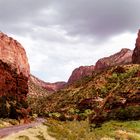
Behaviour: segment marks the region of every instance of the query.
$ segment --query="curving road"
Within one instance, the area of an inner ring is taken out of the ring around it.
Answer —
[[[36,121],[28,124],[19,125],[7,127],[5,128],[1,128],[0,131],[0,138],[1,138],[5,136],[9,135],[13,133],[16,133],[22,130],[33,127],[37,126],[43,123],[44,121],[45,123],[45,119],[41,118],[37,118]]]

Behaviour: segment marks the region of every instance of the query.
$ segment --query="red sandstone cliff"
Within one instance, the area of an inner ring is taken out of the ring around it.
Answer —
[[[108,57],[105,57],[100,59],[96,62],[95,66],[91,65],[93,66],[82,66],[78,68],[75,69],[72,73],[68,81],[68,84],[74,83],[73,82],[78,80],[86,76],[88,76],[93,75],[91,74],[95,71],[101,70],[112,66],[127,64],[133,63],[132,62],[132,55],[133,51],[129,49],[123,48],[125,49],[123,49],[119,52]]]
[[[9,104],[9,108],[10,112],[9,115],[7,111],[7,116],[5,116],[1,113],[0,117],[9,117],[11,112],[12,113],[14,113],[10,110],[14,110],[16,105],[21,103],[21,107],[23,107],[21,102],[25,101],[26,96],[28,92],[28,80],[30,71],[28,61],[25,50],[24,49],[18,41],[17,43],[17,41],[1,32],[0,33],[0,97],[2,101],[0,105],[0,111],[4,110],[2,107],[4,106],[7,101]],[[5,105],[5,112],[7,108],[6,107]],[[13,104],[14,101],[17,104]],[[15,116],[10,116],[13,117],[17,117]],[[6,115],[6,113],[4,114],[5,115]]]
[[[132,63],[132,55],[133,51],[129,49],[125,49],[127,48],[123,49],[119,52],[115,54],[108,57],[106,57],[102,58],[97,61],[95,66],[95,70],[100,70],[104,69],[108,67],[119,65],[127,64]]]
[[[80,66],[80,67],[75,69],[72,73],[72,74],[69,79],[68,82],[68,84],[74,83],[73,82],[78,80],[86,76],[91,76],[94,70],[94,66],[93,65],[91,66]]]
[[[17,74],[23,74],[23,76],[27,77],[28,79],[30,71],[28,61],[25,50],[24,49],[20,43],[12,38],[0,32],[0,59],[2,62],[7,64],[10,65],[11,69],[16,69]]]
[[[133,52],[132,58],[132,62],[135,64],[140,64],[140,30],[139,30],[137,39],[136,40],[135,48]]]

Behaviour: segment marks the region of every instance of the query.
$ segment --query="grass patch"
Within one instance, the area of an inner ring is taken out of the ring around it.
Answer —
[[[123,139],[130,140],[140,140],[140,121],[126,121],[122,122],[118,121],[110,121],[103,124],[102,127],[94,129],[93,127],[92,130],[88,122],[89,121],[79,121],[81,122],[76,121],[72,121],[62,122],[54,120],[48,120],[46,123],[46,124],[49,128],[48,127],[49,134],[59,140],[64,140],[62,139],[69,140],[102,140],[106,138],[114,140],[118,139],[121,140],[125,140]]]

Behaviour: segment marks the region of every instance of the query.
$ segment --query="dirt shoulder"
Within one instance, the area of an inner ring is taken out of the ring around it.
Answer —
[[[16,140],[20,139],[33,140],[38,140],[39,138],[43,138],[47,140],[55,140],[49,136],[47,132],[47,126],[43,125],[43,122],[45,122],[45,119],[41,118],[37,118],[36,121],[29,124],[18,125],[16,126],[12,126],[5,128],[0,129],[0,136],[2,140]]]
[[[8,136],[1,139],[2,140],[40,140],[38,139],[47,140],[55,140],[55,138],[52,138],[52,137],[48,135],[47,128],[48,127],[42,124],[41,124],[37,126],[35,126],[35,127],[23,130],[17,133],[14,133]]]

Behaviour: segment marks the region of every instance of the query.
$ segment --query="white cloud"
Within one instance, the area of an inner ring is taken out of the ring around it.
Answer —
[[[75,68],[80,66],[83,65],[93,65],[100,58],[111,55],[112,54],[121,50],[121,48],[128,48],[133,49],[134,47],[136,35],[135,34],[127,33],[121,34],[117,36],[110,38],[110,40],[100,44],[94,44],[94,41],[84,40],[80,37],[76,40],[76,44],[72,42],[75,41],[75,37],[70,37],[66,34],[62,34],[60,30],[56,30],[56,31],[59,35],[60,32],[62,38],[69,38],[64,41],[63,43],[62,41],[58,39],[58,40],[54,42],[49,40],[42,40],[38,39],[34,40],[28,36],[24,37],[16,36],[13,37],[15,38],[21,42],[25,48],[27,52],[30,64],[31,69],[31,73],[44,80],[50,82],[63,81],[67,81],[70,75]],[[54,33],[54,37],[55,36],[55,32],[52,32],[52,37]]]

